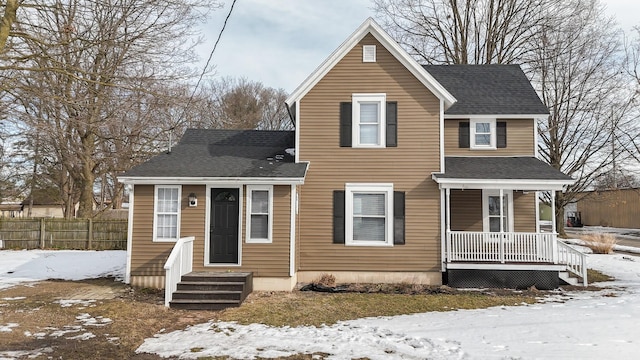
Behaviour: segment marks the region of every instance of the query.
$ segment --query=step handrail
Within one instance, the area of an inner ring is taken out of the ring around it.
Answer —
[[[193,259],[193,243],[196,237],[192,236],[180,238],[175,244],[164,266],[165,272],[165,306],[169,307],[173,294],[177,289],[177,285],[183,275],[192,271]]]
[[[586,255],[580,251],[575,249],[567,244],[561,241],[557,241],[558,249],[558,262],[564,265],[568,271],[582,278],[583,285],[584,287],[588,286],[587,271],[587,266]]]

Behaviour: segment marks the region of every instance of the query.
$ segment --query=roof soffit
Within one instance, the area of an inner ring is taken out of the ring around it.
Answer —
[[[286,100],[287,105],[291,106],[305,96],[333,67],[369,33],[373,36],[402,64],[426,87],[437,97],[445,103],[445,109],[453,105],[456,101],[455,97],[450,93],[431,75],[419,64],[396,42],[371,18],[369,18],[357,29],[326,59],[300,84]]]

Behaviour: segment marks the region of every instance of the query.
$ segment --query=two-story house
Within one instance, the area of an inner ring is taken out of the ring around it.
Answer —
[[[536,120],[549,114],[518,65],[420,66],[373,19],[368,19],[292,93],[286,101],[295,131],[188,130],[176,148],[126,172],[119,180],[130,185],[130,205],[127,279],[132,285],[166,287],[168,300],[177,305],[197,289],[191,283],[199,281],[211,284],[207,289],[211,295],[226,292],[220,282],[238,273],[252,289],[291,290],[299,282],[309,282],[326,272],[335,276],[338,282],[406,282],[460,286],[497,286],[553,288],[570,272],[585,278],[584,255],[557,241],[555,231],[541,232],[538,222],[538,191],[559,191],[574,180],[537,159]]]

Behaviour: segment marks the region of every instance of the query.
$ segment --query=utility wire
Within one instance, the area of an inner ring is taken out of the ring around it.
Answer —
[[[187,102],[183,108],[182,112],[175,125],[170,128],[169,131],[173,131],[178,126],[182,123],[186,110],[189,106],[192,101],[199,86],[204,76],[211,61],[215,51],[221,39],[221,37],[226,27],[228,21],[231,15],[237,0],[233,0],[232,4],[226,17],[223,24],[216,41],[211,51],[204,67],[192,92]]]

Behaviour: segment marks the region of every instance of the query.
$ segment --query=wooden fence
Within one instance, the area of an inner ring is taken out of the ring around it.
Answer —
[[[127,220],[77,219],[71,220],[48,218],[38,219],[0,219],[0,248],[9,249],[26,249],[45,248],[68,249],[111,250],[126,250],[127,236]]]
[[[584,192],[585,197],[578,201],[577,206],[577,210],[581,212],[582,221],[585,225],[598,226],[604,226],[622,228],[640,228],[640,188],[624,189]]]

